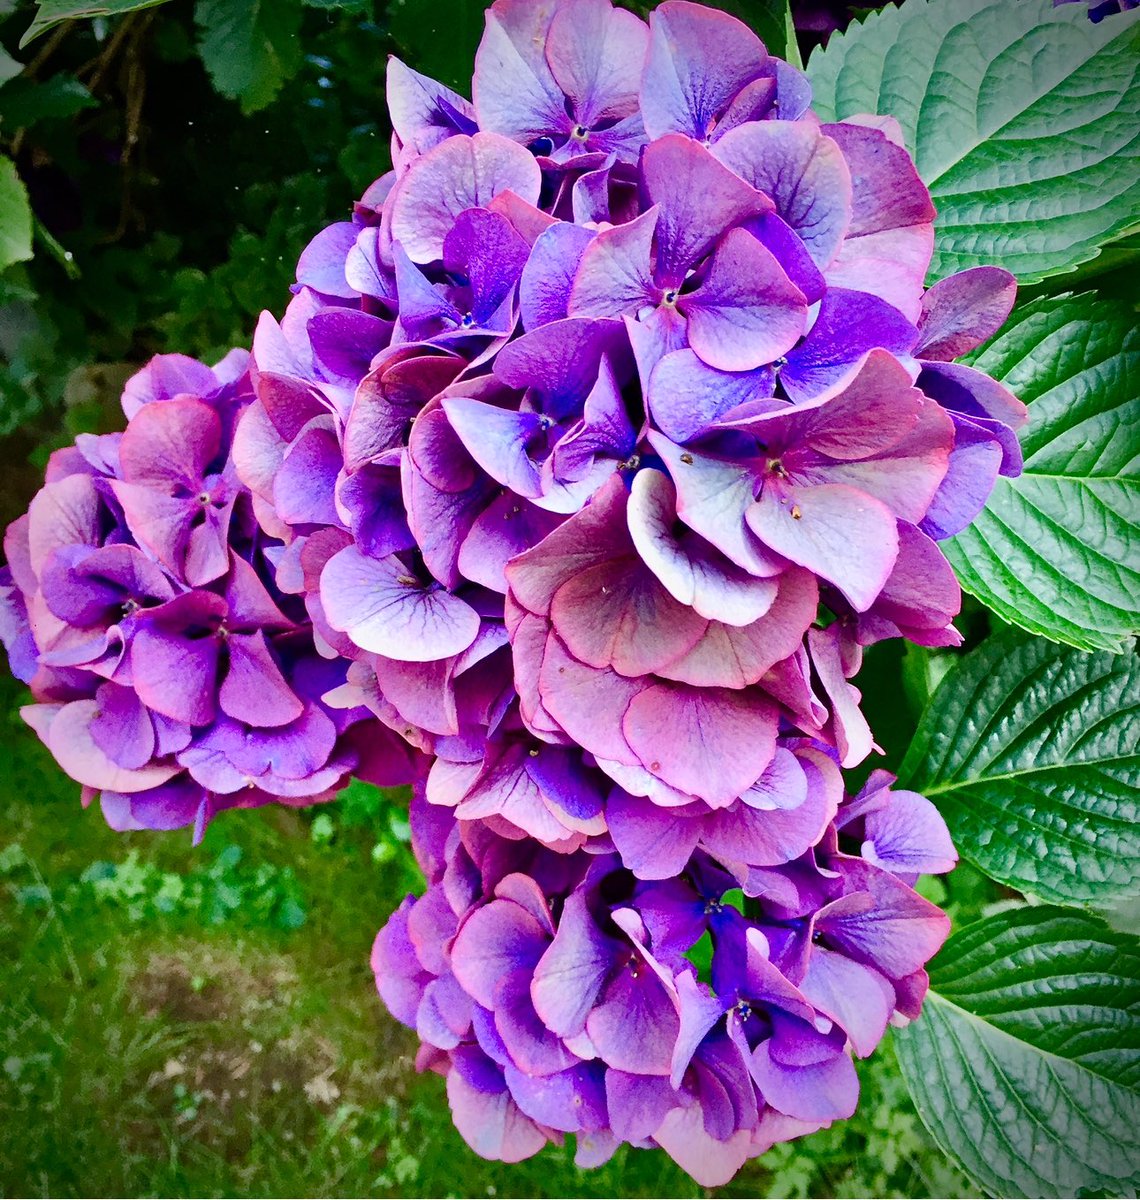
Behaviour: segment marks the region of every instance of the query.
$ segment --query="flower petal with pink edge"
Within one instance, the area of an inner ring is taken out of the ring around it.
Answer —
[[[848,680],[844,667],[840,644],[841,632],[838,625],[833,624],[826,629],[813,629],[808,632],[808,640],[812,661],[830,703],[830,717],[827,729],[836,748],[843,766],[849,768],[856,766],[876,748],[871,729],[859,705],[861,694]]]
[[[676,489],[666,473],[647,468],[634,475],[627,510],[628,527],[635,546],[641,558],[661,583],[680,604],[689,606],[702,616],[735,626],[749,625],[770,610],[777,593],[776,581],[755,577],[724,558],[698,535],[675,533],[677,516]]]
[[[455,135],[414,161],[397,186],[392,203],[392,234],[413,262],[424,264],[442,259],[444,240],[457,218],[465,209],[486,207],[500,192],[510,190],[532,205],[538,201],[542,176],[534,157],[521,145],[495,132],[480,132],[471,136]]]
[[[545,324],[513,341],[497,355],[494,366],[494,377],[513,388],[530,390],[532,399],[541,401],[541,412],[556,422],[581,415],[590,393],[598,383],[604,358],[609,358],[611,366],[622,363],[628,356],[623,326],[617,321],[572,317]]]
[[[637,315],[643,307],[657,305],[662,292],[655,282],[651,266],[651,250],[658,225],[659,210],[654,206],[630,222],[601,231],[583,250],[574,279],[567,307],[568,315],[581,317],[618,318],[625,314]]]
[[[767,487],[745,515],[748,526],[765,545],[791,561],[810,570],[836,586],[860,612],[870,607],[888,578],[898,553],[898,538],[895,518],[886,505],[856,488],[840,484],[824,484],[807,487],[792,487],[779,491]]]
[[[918,323],[919,342],[914,351],[916,357],[942,361],[949,361],[960,357],[981,344],[1004,324],[1014,304],[1017,287],[1015,276],[1003,269],[993,266],[982,266],[965,270],[940,280],[924,294]]]
[[[652,369],[647,389],[647,405],[654,425],[675,442],[684,442],[699,435],[713,423],[743,404],[767,400],[777,407],[781,402],[773,400],[775,373],[769,366],[742,372],[717,370],[701,360],[692,349],[684,348],[664,355]]]
[[[132,770],[142,769],[155,756],[156,744],[154,724],[150,714],[132,689],[113,683],[106,683],[100,686],[96,695],[98,710],[88,729],[94,743],[117,764]]]
[[[852,1059],[841,1048],[815,1062],[789,1064],[781,1063],[775,1053],[776,1041],[775,1036],[759,1044],[751,1057],[750,1072],[767,1104],[788,1116],[807,1121],[829,1121],[851,1117],[858,1103],[859,1083]],[[802,1022],[795,1023],[802,1028],[802,1039],[826,1042],[812,1027]]]
[[[473,108],[469,101],[433,79],[409,68],[393,55],[388,60],[386,75],[386,97],[393,130],[403,145],[423,154],[456,132],[471,132],[476,126]],[[470,125],[472,129],[463,129],[463,123]]]
[[[826,270],[827,284],[875,294],[901,311],[910,321],[917,321],[921,311],[923,284],[933,251],[933,223],[936,211],[906,149],[894,144],[882,131],[848,122],[821,126],[822,132],[839,143],[853,180],[852,219],[838,255]]]
[[[124,384],[121,406],[129,422],[145,404],[169,400],[179,395],[208,396],[216,394],[221,381],[216,373],[203,363],[184,355],[171,353],[155,355]]]
[[[643,563],[633,556],[592,565],[562,584],[552,598],[550,614],[554,629],[573,656],[592,668],[611,668],[628,677],[641,676],[667,665],[692,649],[707,628],[707,619],[672,597]]]
[[[755,498],[755,473],[753,465],[685,449],[658,432],[650,431],[647,439],[664,461],[676,486],[678,516],[690,528],[702,536],[739,567],[758,577],[773,577],[787,567],[787,560],[770,552],[748,527],[743,517]]]
[[[728,131],[713,147],[714,156],[746,181],[770,197],[780,218],[799,235],[818,267],[826,268],[838,253],[852,215],[852,177],[838,144],[808,121],[753,121]]]
[[[222,432],[221,421],[214,409],[202,400],[186,397],[145,406],[130,423],[121,440],[119,449],[122,478],[128,482],[168,488],[180,485],[191,491],[200,490],[202,477],[220,450]]]
[[[606,804],[606,821],[609,833],[625,867],[641,879],[655,880],[672,878],[684,870],[700,838],[702,826],[701,820],[690,815],[679,815],[676,810],[662,807],[643,797],[636,797],[617,787]]]
[[[691,293],[683,294],[677,305],[688,318],[688,338],[693,351],[707,364],[722,371],[750,371],[772,362],[791,350],[804,331],[807,315],[806,300],[797,287],[792,283],[773,254],[744,229],[732,229],[719,242],[700,285]]]
[[[711,135],[719,118],[745,86],[760,77],[769,58],[765,47],[748,26],[726,13],[684,0],[667,0],[651,14],[649,49],[641,86],[641,107],[649,137],[657,138],[674,131],[702,141]]]
[[[475,1086],[454,1060],[454,1056],[483,1055],[474,1047],[462,1047],[453,1052],[453,1066],[447,1075],[447,1095],[456,1129],[475,1153],[486,1159],[510,1163],[519,1162],[539,1152],[549,1141],[547,1134],[518,1108],[501,1079],[501,1073],[487,1059],[488,1076],[491,1070],[498,1072],[500,1083],[499,1090],[487,1085]]]
[[[73,779],[87,787],[129,794],[145,791],[163,784],[182,770],[175,762],[153,763],[139,769],[130,769],[119,766],[102,751],[92,737],[91,726],[99,712],[99,702],[93,699],[75,701],[61,706],[44,721],[36,710],[49,706],[29,706],[21,710],[21,714],[40,736],[61,768]]]
[[[480,128],[504,136],[524,145],[569,125],[563,92],[552,75],[544,51],[556,6],[523,0],[498,0],[486,12],[486,27],[476,55],[473,80],[474,109]]]
[[[680,1024],[674,1001],[654,972],[639,961],[628,961],[607,984],[586,1020],[586,1029],[600,1057],[608,1067],[644,1075],[669,1076],[674,1043],[678,1036]]]
[[[254,495],[266,500],[272,500],[274,479],[279,469],[288,443],[279,435],[260,400],[246,407],[236,426],[231,454],[239,479]]]
[[[521,553],[534,547],[562,523],[560,516],[530,504],[508,491],[504,491],[475,520],[461,547],[458,562],[460,571],[465,578],[497,592],[505,593],[508,587],[505,571],[506,564]]]
[[[594,495],[590,504],[546,537],[540,544],[511,562],[505,570],[512,595],[529,613],[548,615],[554,595],[563,584],[578,574],[601,561],[629,553],[631,546],[624,518],[626,495],[622,480],[615,475]]]
[[[645,681],[629,679],[611,670],[590,668],[571,655],[553,632],[547,638],[539,679],[539,692],[543,708],[571,738],[593,754],[625,764],[636,765],[638,759],[622,733],[622,721],[631,701],[646,685]]]
[[[725,167],[701,144],[681,134],[668,134],[647,145],[641,161],[642,180],[649,203],[660,209],[656,227],[654,277],[662,286],[677,288],[684,283],[688,270],[706,255],[725,231],[751,218],[772,210],[772,201]]]
[[[95,548],[100,542],[100,514],[102,505],[93,479],[87,475],[72,475],[43,486],[31,501],[27,519],[27,561],[32,575],[38,577],[48,556],[53,550],[70,545],[86,545]],[[5,537],[5,553],[12,558],[10,539]],[[31,587],[21,589],[32,593],[36,588],[33,582]]]
[[[215,628],[225,618],[226,608],[220,597],[195,591],[148,611],[139,621],[130,643],[131,682],[148,708],[174,720],[193,725],[206,725],[214,719],[221,644]]]
[[[729,804],[759,778],[774,756],[777,721],[776,706],[760,694],[716,688],[699,689],[677,684],[653,683],[631,699],[621,726],[627,742],[644,766],[670,784],[719,808]]]
[[[797,404],[816,398],[833,396],[858,375],[868,351],[882,349],[899,356],[908,355],[915,342],[916,328],[893,306],[873,295],[832,286],[824,296],[814,323],[804,339],[787,357],[788,361],[780,373],[780,380],[789,398]]]
[[[626,952],[621,943],[601,932],[588,909],[584,892],[574,891],[566,900],[555,937],[536,966],[530,990],[536,1011],[549,1029],[563,1037],[580,1034],[617,957]]]
[[[933,804],[925,796],[909,791],[894,791],[889,806],[867,815],[861,854],[870,862],[888,871],[907,874],[942,873],[952,870],[958,858],[944,820]]]
[[[566,1132],[605,1131],[608,1127],[604,1085],[605,1069],[599,1062],[583,1064],[548,1076],[536,1077],[525,1074],[510,1063],[503,1070],[512,1096],[521,1109],[533,1119],[548,1127]]]
[[[262,631],[258,629],[252,633],[231,634],[227,639],[229,666],[218,693],[219,705],[226,714],[249,725],[268,728],[287,724],[301,715],[304,706],[284,677]]]
[[[380,357],[376,365],[358,384],[343,434],[345,467],[353,472],[386,451],[401,445],[408,424],[432,398],[453,382],[465,362],[456,355],[430,347],[415,345],[393,347]]]
[[[352,545],[334,554],[321,572],[321,597],[326,617],[333,628],[349,635],[360,648],[402,661],[422,662],[458,654],[474,641],[480,626],[479,616],[464,600],[437,586],[424,587],[394,556],[383,560],[368,559]]]
[[[637,112],[639,87],[649,34],[646,25],[632,13],[615,7],[607,0],[569,0],[558,7],[550,24],[545,49],[545,57],[552,75],[561,90],[573,103],[573,114],[578,124],[590,129],[600,124],[616,122]]]
[[[701,837],[702,846],[717,857],[759,867],[778,866],[791,862],[807,852],[819,841],[835,811],[835,805],[821,788],[805,789],[804,799],[799,805],[762,810],[749,805],[750,792],[746,791],[738,804],[711,814],[705,821]]]
[[[343,465],[343,457],[331,417],[317,418],[287,450],[273,484],[274,505],[281,518],[291,525],[341,525],[334,498],[337,477]]]
[[[950,624],[961,608],[961,590],[954,572],[936,544],[925,533],[905,522],[899,522],[900,551],[894,569],[860,628],[860,640],[864,642],[863,626],[875,641],[880,621],[885,621],[912,640],[924,645],[956,645],[959,641]],[[896,636],[888,629],[882,636]]]
[[[818,585],[810,572],[790,567],[779,579],[777,595],[767,613],[745,626],[734,626],[713,620],[701,639],[689,653],[659,669],[658,673],[664,678],[703,687],[743,688],[759,682],[774,666],[795,652],[816,615],[818,604]]]
[[[716,1140],[706,1131],[701,1104],[693,1103],[687,1107],[677,1106],[669,1112],[653,1135],[654,1141],[685,1171],[702,1187],[719,1187],[727,1183],[735,1176],[750,1155],[752,1131],[745,1129],[738,1130],[726,1140]]]
[[[305,286],[325,295],[347,300],[356,300],[358,295],[345,279],[345,259],[356,243],[359,228],[351,222],[336,222],[322,229],[308,244],[299,257],[296,276],[299,285]]]
[[[856,889],[820,909],[815,920],[815,928],[833,950],[876,968],[890,979],[902,979],[921,969],[943,944],[951,929],[949,916],[891,873],[861,859],[841,860],[846,887]],[[897,793],[892,795],[892,803],[899,797]]]
[[[452,968],[465,991],[486,1008],[494,1009],[496,989],[502,979],[521,966],[531,966],[539,961],[550,942],[549,935],[538,920],[520,905],[510,900],[500,899],[472,912],[462,924],[453,942],[450,955]]]
[[[817,945],[811,948],[806,972],[799,986],[804,995],[817,1009],[840,1025],[847,1034],[857,1055],[864,1058],[875,1049],[881,1040],[895,1003],[895,993],[890,983],[879,971],[854,961],[842,954]]]
[[[520,310],[525,329],[529,331],[567,317],[570,292],[583,253],[596,235],[596,231],[568,222],[558,222],[541,234],[535,242],[520,280]]]

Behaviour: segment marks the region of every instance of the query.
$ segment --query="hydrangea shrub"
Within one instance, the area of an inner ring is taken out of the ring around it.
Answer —
[[[411,784],[412,843],[428,884],[380,929],[371,960],[381,998],[421,1039],[417,1067],[442,1074],[455,1126],[477,1154],[514,1163],[573,1133],[580,1166],[601,1164],[623,1143],[660,1147],[705,1187],[726,1183],[750,1157],[851,1115],[859,1093],[853,1058],[872,1054],[888,1027],[918,1020],[950,918],[914,890],[919,875],[950,871],[958,856],[936,804],[879,769],[853,794],[843,777],[878,751],[857,681],[865,648],[892,638],[934,651],[959,647],[960,584],[940,545],[969,529],[1000,480],[1017,480],[1031,442],[1016,377],[960,361],[1000,331],[1015,304],[1017,278],[995,262],[929,279],[938,214],[898,121],[876,112],[817,116],[807,75],[774,55],[736,17],[684,0],[665,0],[645,20],[604,0],[494,0],[475,61],[471,101],[394,59],[387,72],[393,168],[301,252],[293,297],[279,318],[263,314],[251,343],[212,368],[174,354],[153,359],[126,387],[124,433],[83,439],[51,458],[44,487],[6,536],[0,614],[12,669],[34,693],[24,717],[114,828],[202,828],[224,808],[327,801],[353,775],[383,785]],[[953,790],[916,748],[905,765],[935,793]]]

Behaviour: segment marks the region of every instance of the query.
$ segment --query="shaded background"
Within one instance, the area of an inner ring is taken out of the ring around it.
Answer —
[[[705,1195],[661,1153],[622,1153],[598,1172],[577,1172],[569,1145],[512,1168],[477,1160],[451,1128],[441,1079],[413,1075],[414,1036],[386,1016],[367,969],[371,937],[402,895],[419,887],[400,798],[356,784],[335,804],[307,812],[268,809],[226,813],[196,849],[186,833],[113,835],[77,795],[17,716],[21,689],[5,676],[0,684],[0,954],[7,967],[0,988],[0,1195]],[[35,219],[33,259],[0,273],[0,519],[5,523],[27,506],[49,452],[82,431],[118,429],[121,383],[155,352],[181,351],[212,361],[247,339],[261,309],[282,310],[298,253],[320,226],[349,215],[352,199],[389,166],[382,77],[389,52],[465,92],[483,19],[480,0],[221,0],[177,0],[120,16],[59,22],[19,50],[38,6],[0,0],[0,140],[28,189]],[[889,1041],[862,1070],[865,1094],[855,1118],[752,1163],[722,1195],[974,1195],[924,1133],[894,1066]],[[916,715],[896,685],[903,649],[890,645],[872,652],[859,683],[886,718],[881,735],[889,757],[908,741]],[[988,883],[964,866],[932,896],[966,919],[994,896]],[[793,5],[803,55],[859,9],[818,3]],[[763,29],[763,0],[723,4]],[[80,7],[47,2],[44,12]]]

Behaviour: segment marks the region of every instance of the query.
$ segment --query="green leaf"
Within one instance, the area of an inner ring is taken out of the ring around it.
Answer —
[[[243,112],[247,114],[260,110],[272,102],[285,82],[299,69],[303,57],[299,36],[301,17],[300,6],[290,0],[196,0],[195,20],[200,30],[199,51],[215,87],[222,95],[239,101]]]
[[[895,1034],[896,1055],[919,1114],[937,1141],[981,1187],[996,1196],[1075,1196],[1092,1192],[1125,1193],[1140,1182],[1140,948],[1134,938],[1114,932],[1094,917],[1046,907],[1011,910],[971,926],[951,938],[931,966],[932,988],[920,1019]]]
[[[1140,533],[1140,455],[1126,431],[1140,427],[1140,333],[1134,315],[1121,305],[1086,296],[1042,298],[1015,312],[1000,334],[970,360],[975,366],[1002,381],[1029,404],[1030,420],[1019,434],[1025,456],[1025,472],[1015,480],[1000,476],[984,510],[970,527],[942,546],[964,587],[1010,623],[1084,649],[1118,649],[1128,635],[1140,629],[1140,563],[1135,550]]]
[[[1140,893],[1140,655],[1080,652],[1006,630],[961,660],[941,683],[926,710],[899,773],[903,783],[935,800],[961,853],[996,880],[1045,899],[1065,903],[1105,902]]]
[[[86,87],[72,76],[60,73],[45,81],[22,77],[13,80],[0,91],[0,120],[7,131],[30,126],[44,120],[60,120],[70,118],[82,110],[97,106],[98,102]]]
[[[26,189],[19,177],[14,163],[6,157],[0,157],[0,272],[15,263],[32,258],[32,214]]]
[[[1092,258],[1107,241],[1140,226],[1140,11],[1090,23],[1085,4],[1052,5],[1052,0],[907,0],[900,8],[889,6],[831,39],[807,64],[814,91],[813,108],[827,121],[863,112],[896,116],[938,210],[931,275],[934,280],[977,264],[998,262],[1028,283],[1067,271]]]
[[[12,57],[4,48],[0,45],[0,85],[5,84],[18,75],[23,69],[23,64]]]
[[[117,16],[148,8],[157,7],[168,0],[104,0],[100,3],[85,3],[74,0],[39,0],[36,15],[18,46],[22,49],[31,41],[56,25],[68,20],[101,17]]]

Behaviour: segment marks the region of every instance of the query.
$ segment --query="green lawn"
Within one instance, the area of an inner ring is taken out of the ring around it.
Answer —
[[[485,1163],[469,1152],[450,1125],[441,1079],[413,1072],[414,1036],[388,1018],[374,990],[367,960],[372,936],[400,895],[417,884],[399,800],[360,786],[335,805],[313,812],[265,810],[225,814],[196,849],[186,833],[116,835],[78,804],[78,789],[64,778],[15,714],[22,695],[7,677],[0,687],[3,726],[0,854],[0,954],[6,966],[0,1004],[0,1195],[216,1195],[695,1196],[704,1194],[660,1152],[627,1152],[596,1172],[577,1171],[569,1144],[516,1167]],[[924,1134],[885,1049],[864,1067],[864,1101],[852,1122],[778,1150],[749,1168],[721,1195],[973,1195]]]

